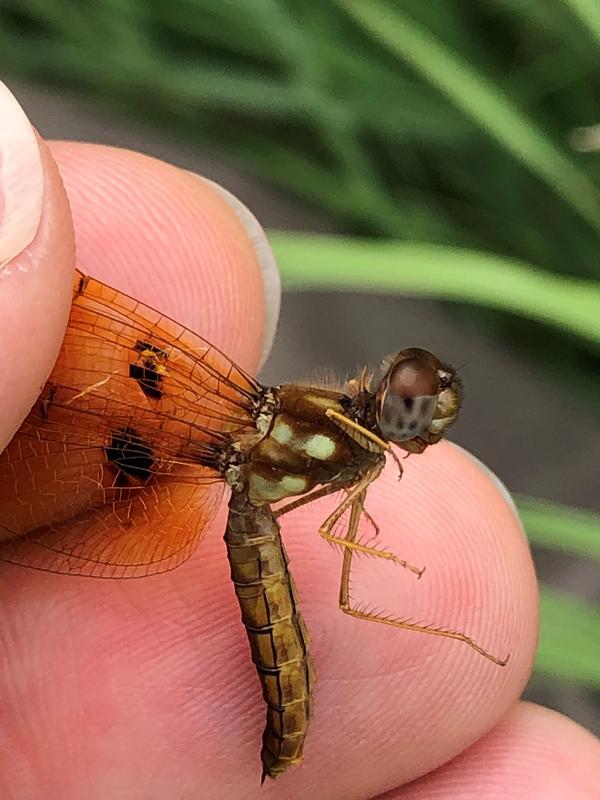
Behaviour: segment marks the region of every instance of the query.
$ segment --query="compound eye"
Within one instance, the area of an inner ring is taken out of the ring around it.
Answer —
[[[377,422],[385,439],[395,442],[400,442],[427,435],[436,410],[440,381],[437,369],[429,360],[418,356],[413,356],[395,362],[382,381],[376,398]]]

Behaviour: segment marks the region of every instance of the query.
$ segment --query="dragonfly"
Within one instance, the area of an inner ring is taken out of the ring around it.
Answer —
[[[506,664],[462,632],[414,623],[353,606],[349,588],[352,559],[360,553],[387,560],[419,575],[423,571],[358,535],[361,519],[378,528],[364,506],[368,488],[378,478],[389,456],[402,474],[403,465],[394,447],[407,454],[419,454],[442,438],[459,413],[462,387],[455,370],[424,349],[406,348],[387,361],[378,379],[366,369],[340,390],[311,385],[264,386],[206,340],[161,313],[103,283],[76,272],[69,321],[58,360],[36,404],[0,458],[0,561],[56,573],[111,579],[130,579],[160,574],[175,568],[192,556],[221,503],[224,491],[229,490],[229,511],[225,537],[231,575],[267,707],[261,754],[262,778],[275,778],[301,759],[313,704],[314,671],[309,653],[309,638],[281,536],[279,519],[287,513],[326,495],[339,493],[340,502],[321,524],[318,534],[343,552],[338,606],[351,617],[459,640],[499,666]]]

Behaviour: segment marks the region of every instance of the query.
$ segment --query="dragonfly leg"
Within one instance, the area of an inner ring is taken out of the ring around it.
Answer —
[[[344,548],[342,570],[340,585],[339,598],[339,605],[342,610],[350,607],[350,589],[349,585],[353,552],[351,548]],[[366,490],[362,495],[356,498],[351,510],[351,514],[346,537],[346,541],[354,541],[356,537],[360,520],[360,515],[366,494]]]
[[[326,485],[312,491],[301,497],[282,506],[274,511],[274,515],[276,519],[300,507],[320,498],[342,490],[349,494],[351,489],[336,483]],[[379,535],[380,529],[377,523],[368,511],[363,506],[362,513],[368,521],[375,531],[375,535]]]
[[[391,445],[366,428],[333,409],[328,409],[325,413],[328,418],[358,444],[366,450],[375,453],[381,453],[391,451]]]
[[[355,608],[351,604],[349,581],[353,551],[347,548],[344,553],[339,595],[339,607],[346,614],[355,618],[384,624],[403,629],[426,633],[461,641],[481,655],[496,664],[503,666],[507,663],[508,657],[501,659],[491,654],[463,632],[436,628],[432,626],[424,625],[415,623],[388,615]],[[353,541],[356,536],[361,512],[361,506],[365,495],[364,491],[362,497],[357,497],[353,504],[347,536],[347,541]]]
[[[419,568],[400,558],[392,552],[368,546],[355,541],[356,531],[358,527],[358,522],[353,523],[353,515],[360,515],[363,511],[363,503],[367,488],[379,476],[384,462],[380,462],[363,476],[348,492],[347,496],[321,526],[319,530],[320,535],[327,541],[348,551],[361,552],[379,558],[389,560],[413,572],[419,576],[423,573],[423,569]],[[348,530],[353,535],[339,536],[332,533],[333,528],[345,512],[352,507],[351,522],[355,526],[355,531]]]
[[[388,625],[402,629],[415,631],[437,636],[449,638],[462,642],[482,656],[498,665],[503,666],[508,662],[508,656],[502,659],[492,654],[474,641],[471,637],[460,631],[441,629],[431,626],[423,625],[377,613],[372,613],[354,608],[349,604],[348,583],[340,587],[340,608],[344,613],[356,618]]]
[[[404,469],[400,459],[392,447],[389,452],[394,461],[395,464],[398,470],[398,480],[402,479]],[[407,458],[410,453],[407,453],[403,458]]]
[[[300,507],[320,498],[336,492],[343,488],[341,485],[334,483],[324,485],[317,489],[315,489],[300,497],[282,506],[273,512],[276,519]]]
[[[361,513],[373,528],[376,536],[378,536],[380,532],[380,527],[369,512],[364,508],[364,498],[360,501],[361,505]],[[350,489],[347,488],[343,490],[349,495]],[[347,536],[344,538],[348,538]]]

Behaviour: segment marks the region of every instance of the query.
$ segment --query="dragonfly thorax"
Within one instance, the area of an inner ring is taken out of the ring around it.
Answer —
[[[257,441],[240,442],[246,461],[240,469],[239,478],[247,484],[249,500],[255,505],[275,502],[293,496],[304,494],[320,484],[342,481],[355,482],[358,470],[373,460],[373,455],[358,444],[327,416],[328,410],[345,416],[347,398],[343,393],[315,387],[285,385],[274,390],[277,401],[265,434]],[[238,474],[230,473],[236,479]]]

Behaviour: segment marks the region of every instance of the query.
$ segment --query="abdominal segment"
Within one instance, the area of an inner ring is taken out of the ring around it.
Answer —
[[[230,510],[225,537],[232,576],[250,644],[253,659],[259,675],[267,708],[267,717],[261,754],[263,777],[275,778],[290,766],[300,761],[312,708],[313,671],[308,652],[308,634],[298,609],[298,601],[277,523],[269,506],[254,507],[249,503],[246,492],[233,490],[229,506]]]

